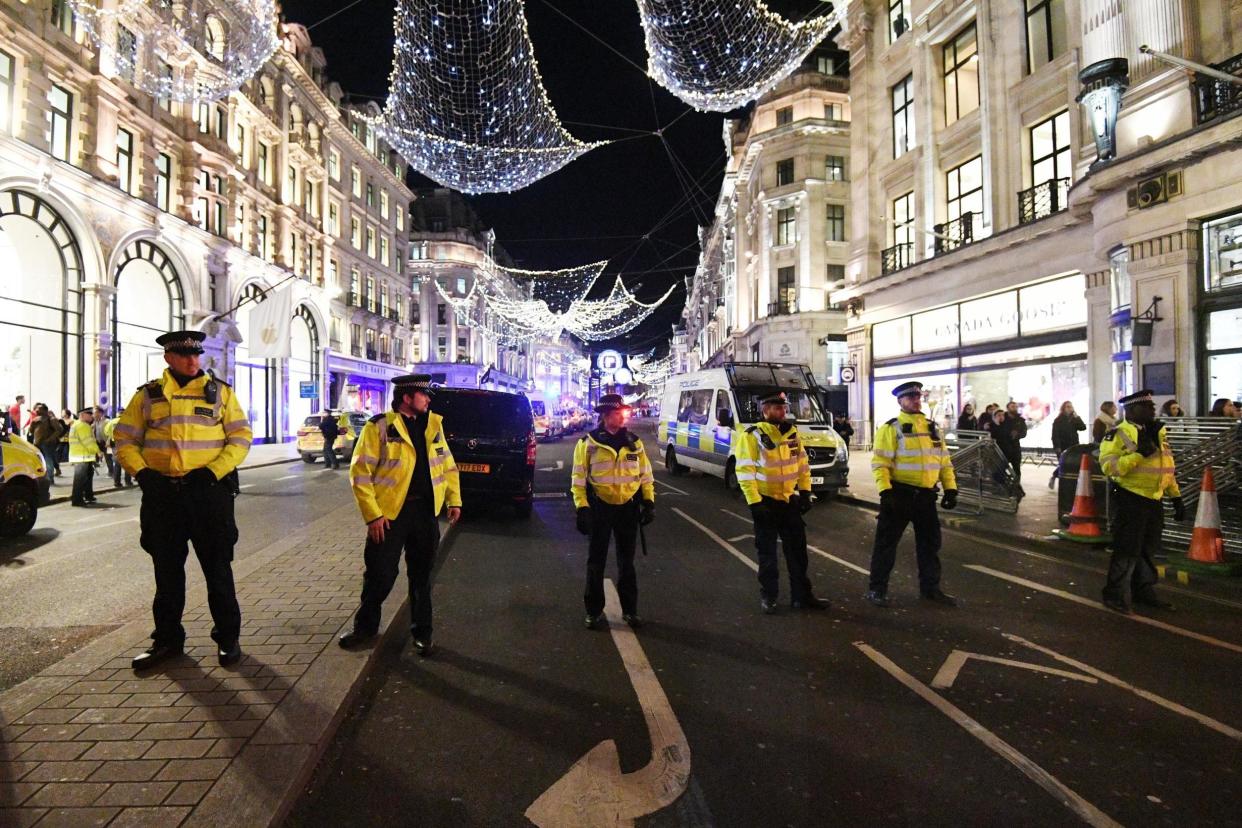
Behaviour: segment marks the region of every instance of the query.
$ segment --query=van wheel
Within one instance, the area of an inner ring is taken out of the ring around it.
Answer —
[[[665,466],[669,473],[675,476],[679,476],[688,473],[689,468],[679,463],[676,458],[675,451],[673,446],[668,446],[665,457]]]
[[[304,463],[311,464],[315,463],[315,455],[304,453],[300,456]]]
[[[737,479],[735,468],[735,459],[731,459],[727,462],[725,477],[725,483],[727,491],[731,493],[736,493],[740,491],[740,485]]]
[[[7,537],[17,537],[27,534],[34,526],[37,516],[36,495],[32,492],[10,488],[0,493],[0,535]]]

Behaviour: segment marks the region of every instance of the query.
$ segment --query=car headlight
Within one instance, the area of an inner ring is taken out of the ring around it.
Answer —
[[[838,452],[839,463],[848,463],[849,456],[848,447],[843,440]]]

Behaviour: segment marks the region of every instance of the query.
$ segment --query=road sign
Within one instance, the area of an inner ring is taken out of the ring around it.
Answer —
[[[318,396],[317,385],[315,382],[299,382],[299,394],[300,398],[314,399]]]
[[[841,384],[850,384],[855,382],[856,378],[856,371],[855,367],[846,365],[840,369],[840,380]]]

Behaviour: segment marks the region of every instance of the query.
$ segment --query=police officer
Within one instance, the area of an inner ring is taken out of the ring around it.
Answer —
[[[1100,465],[1111,481],[1112,553],[1102,600],[1106,607],[1127,614],[1131,611],[1126,589],[1128,582],[1134,604],[1172,610],[1173,604],[1158,597],[1154,588],[1157,578],[1153,557],[1160,545],[1164,519],[1162,498],[1171,497],[1175,520],[1182,521],[1185,516],[1184,505],[1175,476],[1175,465],[1163,423],[1156,419],[1152,391],[1144,389],[1122,398],[1119,402],[1125,407],[1124,419],[1106,433],[1100,447]]]
[[[577,529],[590,538],[584,599],[587,629],[595,629],[601,625],[605,603],[603,581],[610,539],[616,537],[618,577],[617,588],[624,621],[632,628],[639,628],[643,621],[637,613],[638,591],[634,560],[640,523],[645,526],[654,521],[654,479],[651,465],[641,440],[625,426],[630,409],[619,394],[605,394],[595,409],[601,416],[600,426],[582,437],[575,448],[571,478],[572,497],[577,510]]]
[[[811,508],[811,483],[809,462],[795,425],[787,420],[788,402],[783,392],[772,392],[760,399],[762,421],[748,427],[739,437],[735,473],[740,488],[751,511],[755,531],[761,610],[766,614],[776,613],[779,588],[779,568],[776,552],[777,540],[781,541],[790,583],[791,605],[794,609],[824,610],[830,606],[829,600],[815,596],[807,574],[808,558],[805,525],[802,516]]]
[[[185,561],[188,553],[187,542],[192,542],[205,579],[219,662],[223,667],[238,662],[242,655],[239,642],[241,620],[231,566],[238,533],[234,518],[235,470],[248,453],[252,435],[250,425],[231,387],[199,367],[204,333],[197,331],[173,331],[156,338],[168,367],[160,378],[139,387],[114,428],[117,460],[137,481],[142,491],[140,518],[142,548],[153,558],[156,587],[153,609],[155,627],[152,646],[131,662],[135,670],[151,667],[182,652],[185,636],[181,620],[185,599]]]
[[[881,500],[871,562],[869,589],[864,598],[875,606],[890,607],[887,592],[889,577],[895,563],[897,546],[908,524],[913,523],[921,598],[948,606],[956,606],[956,600],[940,589],[941,566],[939,557],[941,534],[936,505],[938,484],[945,488],[940,505],[945,509],[954,509],[958,500],[957,484],[950,457],[935,423],[922,414],[922,383],[912,381],[900,385],[892,391],[901,409],[899,416],[889,420],[877,430],[873,451],[872,468]]]
[[[93,480],[95,465],[98,461],[101,451],[95,439],[93,427],[95,411],[94,407],[88,407],[80,410],[78,417],[72,424],[69,434],[69,460],[74,466],[71,505],[77,507],[83,507],[96,501],[93,490]]]
[[[440,537],[437,517],[446,503],[449,520],[454,523],[459,519],[461,503],[459,474],[442,427],[442,417],[429,410],[433,392],[430,374],[413,374],[393,378],[392,411],[372,417],[364,427],[353,452],[350,469],[350,484],[367,529],[362,592],[352,631],[341,636],[339,645],[348,649],[368,642],[378,633],[382,605],[396,581],[403,548],[406,561],[414,647],[420,656],[429,656],[433,650],[432,571]]]

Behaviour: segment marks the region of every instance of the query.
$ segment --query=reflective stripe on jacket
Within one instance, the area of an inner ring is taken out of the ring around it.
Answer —
[[[217,379],[217,398],[215,403],[208,403],[205,396],[205,384],[213,379],[205,373],[181,387],[166,368],[160,379],[141,387],[130,401],[113,429],[117,459],[125,470],[134,476],[147,467],[172,477],[180,477],[197,468],[208,467],[219,480],[236,469],[248,454],[252,438],[251,427],[232,387]]]
[[[1175,463],[1167,438],[1166,430],[1162,427],[1158,435],[1160,451],[1151,458],[1145,457],[1138,452],[1138,426],[1123,419],[1104,439],[1100,448],[1100,465],[1105,474],[1123,488],[1133,493],[1155,500],[1165,497],[1180,497],[1180,491],[1175,476]]]
[[[94,462],[99,455],[100,451],[91,425],[81,420],[76,420],[70,429],[69,448],[69,461],[74,463],[87,462]]]
[[[369,523],[380,517],[395,519],[405,503],[416,463],[416,453],[402,416],[398,412],[389,411],[380,419],[373,419],[364,426],[353,451],[350,467],[350,481],[354,496],[365,522]],[[451,507],[461,507],[459,473],[443,432],[441,415],[429,411],[425,433],[426,453],[434,496],[434,514],[438,515],[445,504]]]
[[[882,492],[891,488],[894,483],[929,489],[940,483],[947,490],[957,490],[957,482],[949,453],[939,435],[933,437],[931,424],[924,415],[902,412],[898,417],[880,426],[876,434],[871,465],[878,491]]]
[[[796,490],[811,492],[810,466],[796,427],[782,435],[779,426],[763,421],[746,429],[738,438],[735,469],[735,475],[748,505],[758,504],[763,496],[788,502]]]
[[[572,496],[576,509],[590,506],[587,491],[588,484],[599,499],[609,504],[618,505],[626,503],[641,491],[641,499],[654,502],[654,480],[652,467],[641,440],[633,436],[631,446],[623,446],[619,452],[595,440],[591,433],[582,437],[575,448],[571,478]]]

